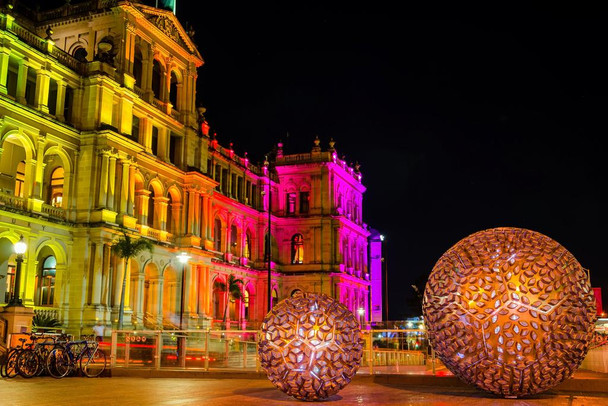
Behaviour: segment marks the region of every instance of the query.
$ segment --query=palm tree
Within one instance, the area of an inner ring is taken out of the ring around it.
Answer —
[[[145,250],[149,251],[151,254],[153,251],[153,244],[149,239],[143,238],[138,238],[137,240],[133,240],[124,230],[123,232],[124,236],[119,238],[119,239],[112,247],[112,251],[117,255],[124,260],[124,269],[121,293],[119,313],[118,329],[122,329],[123,325],[123,319],[127,273],[129,262],[130,259],[136,256],[141,252]]]
[[[227,314],[228,304],[229,300],[231,299],[235,301],[241,299],[243,295],[241,287],[244,283],[242,279],[236,278],[232,273],[228,278],[227,283],[220,281],[216,280],[214,283],[214,288],[222,292],[228,292],[228,296],[225,307],[223,318],[223,323],[225,323]]]

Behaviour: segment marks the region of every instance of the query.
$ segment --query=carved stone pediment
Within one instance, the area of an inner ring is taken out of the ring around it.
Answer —
[[[182,48],[195,55],[198,59],[202,59],[194,43],[182,26],[175,15],[171,12],[167,10],[163,10],[137,3],[133,4],[133,5],[138,11],[142,13],[144,18],[163,33],[170,38]]]

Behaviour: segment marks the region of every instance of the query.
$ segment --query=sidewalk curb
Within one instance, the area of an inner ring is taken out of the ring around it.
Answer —
[[[162,370],[127,368],[114,368],[105,376],[114,377],[136,377],[148,379],[157,378],[210,379],[267,379],[265,372],[245,371],[222,371],[184,370]],[[404,374],[400,375],[394,374],[381,374],[371,375],[359,374],[354,377],[352,381],[369,382],[398,386],[428,386],[448,388],[473,388],[452,375],[443,376]],[[551,391],[568,392],[607,393],[608,384],[608,374],[594,374],[594,376],[575,376],[551,389]]]

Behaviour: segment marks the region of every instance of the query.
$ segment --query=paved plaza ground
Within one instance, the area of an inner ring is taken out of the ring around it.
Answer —
[[[267,379],[223,379],[115,377],[109,378],[66,378],[61,380],[45,377],[27,380],[18,378],[0,380],[0,405],[76,405],[80,406],[99,405],[201,405],[220,406],[275,405],[310,404],[294,400],[273,387]],[[453,405],[480,406],[507,405],[511,406],[530,405],[608,405],[608,393],[585,393],[553,391],[527,399],[513,400],[497,398],[467,387],[404,386],[377,382],[370,377],[357,377],[345,389],[327,401],[312,403],[316,405],[439,405],[444,406]]]

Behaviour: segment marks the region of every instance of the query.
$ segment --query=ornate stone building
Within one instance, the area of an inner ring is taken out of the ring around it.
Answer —
[[[284,156],[280,144],[268,167],[255,165],[211,137],[202,110],[195,107],[197,70],[204,62],[188,33],[171,12],[129,1],[95,0],[44,11],[4,3],[0,16],[0,304],[9,301],[16,267],[12,246],[22,235],[28,245],[21,274],[21,296],[27,305],[58,318],[69,331],[83,331],[99,320],[109,326],[117,320],[123,275],[127,272],[125,326],[129,328],[177,328],[181,314],[188,328],[207,327],[226,318],[229,328],[255,328],[267,312],[268,260],[265,241],[270,223],[272,297],[277,301],[300,289],[326,293],[338,298],[355,312],[362,307],[368,319],[370,281],[367,264],[367,227],[362,220],[363,187],[360,172],[339,159],[332,143],[324,152],[316,139],[310,153]],[[131,236],[148,238],[154,242],[155,250],[132,259],[128,270],[111,249],[125,229]],[[232,301],[216,281],[225,282],[231,274],[243,280],[243,299]],[[189,253],[190,261],[183,267],[175,257],[181,252]]]

